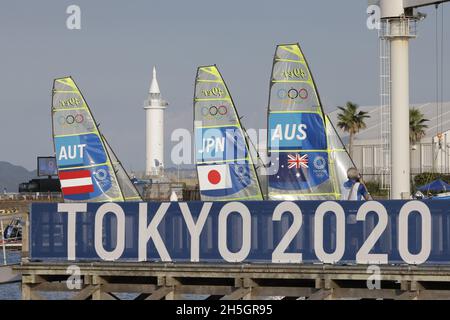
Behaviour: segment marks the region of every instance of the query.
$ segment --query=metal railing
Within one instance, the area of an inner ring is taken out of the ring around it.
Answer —
[[[380,38],[385,39],[390,39],[396,37],[402,37],[415,38],[417,35],[417,17],[401,17],[399,18],[392,18],[382,19],[381,27],[379,33]]]
[[[62,194],[59,192],[44,192],[46,193],[41,192],[35,193],[31,192],[28,192],[24,193],[8,193],[0,194],[0,200],[23,201],[21,200],[28,201],[57,201],[62,199]]]

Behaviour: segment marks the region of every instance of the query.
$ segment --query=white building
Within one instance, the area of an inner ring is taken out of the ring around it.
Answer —
[[[156,76],[156,70],[154,66],[153,71],[153,76],[150,87],[148,98],[145,102],[144,108],[146,113],[146,176],[156,176],[161,174],[164,167],[164,111],[168,104],[168,103],[161,98],[161,94]]]
[[[424,118],[428,119],[426,132],[426,136],[420,142],[410,148],[411,162],[411,172],[414,176],[419,173],[433,171],[450,174],[450,102],[444,102],[441,107],[435,103],[429,103],[409,106],[419,109],[424,114]],[[353,159],[356,165],[360,170],[366,180],[379,180],[383,171],[382,150],[381,122],[381,109],[378,105],[374,107],[361,107],[360,109],[368,112],[370,118],[366,119],[367,128],[362,130],[355,136],[353,150]],[[347,134],[337,127],[339,109],[328,114],[336,129],[344,142],[347,146],[349,138]],[[438,132],[442,134],[441,139],[437,138]]]

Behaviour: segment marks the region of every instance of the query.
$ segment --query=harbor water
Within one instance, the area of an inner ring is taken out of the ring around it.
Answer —
[[[0,284],[0,300],[21,300],[21,287],[20,283],[11,283],[9,284]],[[20,263],[21,251],[6,251],[6,262],[8,265]],[[3,253],[0,260],[2,265],[4,265]]]
[[[21,300],[21,283],[17,282],[17,283],[4,284],[0,284],[0,300]],[[70,298],[71,294],[66,292],[46,292],[40,294],[47,299],[54,300],[61,300]],[[7,251],[6,256],[6,261],[8,265],[20,263],[21,251]],[[135,298],[136,294],[121,293],[116,296],[124,300],[131,300]],[[205,298],[208,296],[194,295],[184,295],[184,299],[196,300]],[[3,254],[0,260],[2,266],[4,263]]]

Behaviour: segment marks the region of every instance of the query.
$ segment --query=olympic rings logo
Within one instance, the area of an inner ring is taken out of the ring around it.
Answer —
[[[227,107],[223,105],[219,105],[221,106],[212,106],[208,108],[209,107],[203,107],[202,110],[202,115],[204,116],[208,116],[208,115],[212,116],[216,116],[218,115],[223,116],[227,114]]]
[[[84,116],[81,114],[78,114],[74,115],[68,115],[64,117],[65,116],[60,116],[58,119],[58,123],[61,125],[68,124],[66,125],[81,124],[84,120]]]
[[[303,100],[305,100],[307,99],[309,95],[307,89],[303,88],[302,88],[298,90],[294,88],[292,88],[288,90],[282,88],[278,90],[277,95],[280,99],[283,99],[288,98],[292,100],[299,98]]]

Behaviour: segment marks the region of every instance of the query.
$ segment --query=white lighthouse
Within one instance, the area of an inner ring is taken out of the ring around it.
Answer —
[[[146,100],[144,108],[146,113],[146,175],[151,176],[160,175],[164,167],[164,111],[168,104],[168,103],[161,98],[161,94],[157,80],[155,67],[153,67],[153,76],[149,91],[148,99]]]

